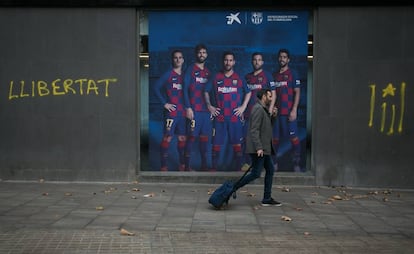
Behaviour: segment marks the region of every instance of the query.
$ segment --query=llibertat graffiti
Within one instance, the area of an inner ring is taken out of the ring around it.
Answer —
[[[376,102],[377,86],[376,84],[370,84],[369,86],[371,94],[370,95],[370,104],[369,119],[368,126],[371,128],[378,128],[379,131],[389,136],[391,136],[398,133],[399,134],[403,132],[403,123],[405,111],[406,82],[402,82],[399,86],[395,86],[391,83],[385,86],[380,93],[382,92],[381,99],[378,103]],[[379,122],[374,120],[379,117]],[[378,122],[380,123],[378,125],[374,124]]]
[[[36,80],[28,81],[22,80],[18,81],[10,80],[8,98],[10,100],[28,98],[50,96],[77,95],[92,95],[109,97],[109,85],[117,82],[117,78],[111,78],[99,79],[99,80],[83,78],[79,79],[63,79],[57,78],[49,82],[42,80]]]

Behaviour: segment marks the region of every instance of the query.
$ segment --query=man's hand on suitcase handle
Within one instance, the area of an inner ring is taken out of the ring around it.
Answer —
[[[264,153],[262,149],[258,149],[260,150],[257,150],[257,156],[259,157],[263,157]]]

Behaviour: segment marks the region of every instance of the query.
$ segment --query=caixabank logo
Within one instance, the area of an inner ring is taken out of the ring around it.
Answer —
[[[227,25],[239,25],[246,24],[250,20],[251,23],[255,25],[261,25],[264,19],[264,16],[262,12],[256,12],[244,13],[244,15],[240,12],[231,12],[226,15],[226,21]]]
[[[239,24],[241,24],[241,21],[239,17],[240,13],[241,12],[236,12],[238,13],[230,13],[230,14],[226,16],[227,20],[227,24],[229,25],[233,25],[234,21],[235,22]]]

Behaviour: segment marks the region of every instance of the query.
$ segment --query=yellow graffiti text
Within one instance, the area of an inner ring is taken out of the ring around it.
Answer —
[[[63,80],[58,78],[50,82],[42,81],[44,80],[31,81],[27,82],[23,80],[16,82],[12,80],[10,82],[8,99],[10,100],[19,99],[27,97],[61,96],[68,95],[95,95],[97,96],[102,95],[105,97],[109,97],[109,91],[110,85],[117,82],[117,78],[109,78],[97,80],[91,79],[65,79]]]

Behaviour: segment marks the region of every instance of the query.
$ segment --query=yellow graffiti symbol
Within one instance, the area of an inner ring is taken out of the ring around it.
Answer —
[[[391,83],[389,83],[387,87],[384,90],[383,88],[383,92],[382,97],[384,98],[388,95],[392,96],[396,95],[395,94],[396,87],[395,89]]]
[[[400,116],[398,128],[398,132],[401,133],[403,128],[402,129],[403,123],[403,119],[405,104],[405,93],[406,83],[404,82],[402,82],[401,87],[400,94],[401,92],[401,103]]]
[[[375,84],[371,84],[370,86],[371,90],[370,106],[370,110],[369,121],[368,126],[371,127],[373,126],[373,119],[375,103],[375,88],[376,88]]]
[[[392,105],[392,111],[391,122],[389,131],[388,131],[387,135],[392,135],[394,132],[395,115],[395,105]]]
[[[389,122],[390,122],[389,128],[386,134],[390,136],[394,134],[394,130],[398,120],[398,133],[402,133],[403,129],[403,122],[405,111],[405,99],[406,83],[402,81],[400,89],[400,111],[398,116],[397,111],[398,108],[396,104],[391,104],[390,112],[391,114]],[[372,128],[374,119],[376,95],[376,85],[372,83],[369,87],[371,92],[370,101],[369,119],[368,126]],[[381,111],[380,132],[384,132],[387,119],[387,102],[383,102],[381,105]],[[390,82],[386,88],[382,89],[382,97],[384,98],[387,96],[395,96],[396,88]]]
[[[382,132],[384,131],[384,127],[386,118],[386,110],[387,106],[386,102],[383,102],[381,107],[382,107],[381,123],[380,131]]]

